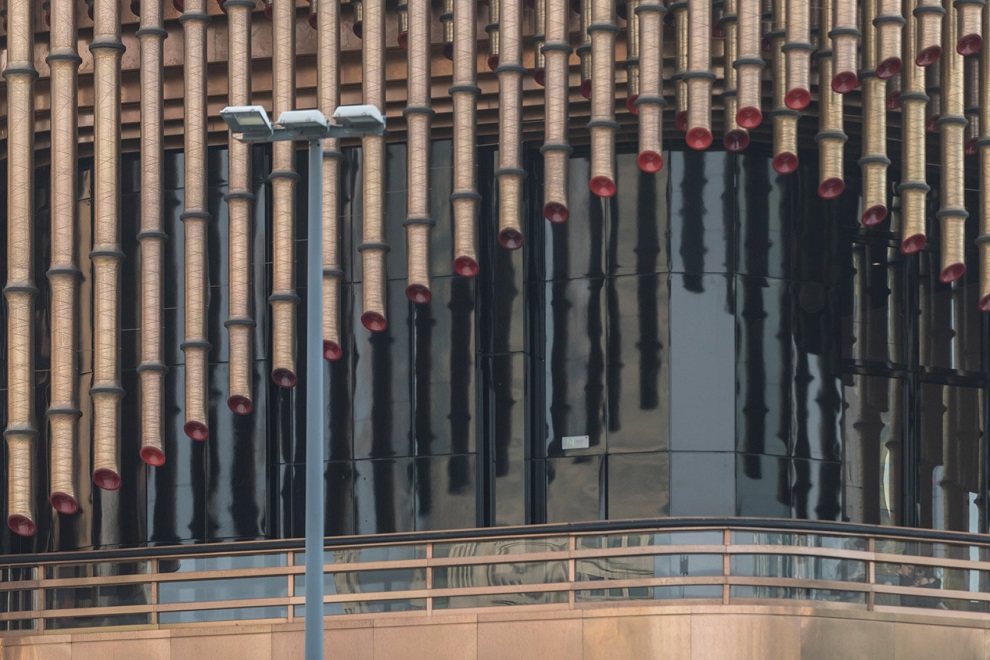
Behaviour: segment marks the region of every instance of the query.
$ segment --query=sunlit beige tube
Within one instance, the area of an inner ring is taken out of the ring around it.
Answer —
[[[486,31],[489,36],[489,54],[487,59],[487,63],[490,70],[494,71],[499,66],[500,48],[500,24],[501,0],[489,0],[489,22],[486,27]]]
[[[475,0],[454,0],[453,86],[449,89],[453,104],[453,186],[451,201],[453,218],[454,254],[453,269],[459,276],[475,277],[479,270],[476,244],[478,211],[480,199],[476,184],[476,130],[477,98],[480,92],[476,79],[477,42],[476,38],[477,8]]]
[[[683,77],[687,88],[688,108],[686,140],[689,147],[698,150],[707,149],[712,143],[711,118],[711,104],[712,86],[715,76],[711,69],[711,49],[712,17],[710,0],[688,0],[688,22],[689,26],[687,71]]]
[[[788,6],[785,0],[773,0],[774,29],[767,34],[772,54],[772,69],[773,109],[770,114],[773,124],[773,154],[772,165],[779,174],[788,174],[794,172],[798,166],[797,141],[797,123],[800,116],[800,111],[790,109],[785,105],[787,86],[787,62],[783,49],[785,44],[787,12]]]
[[[831,30],[824,34],[831,40],[832,56],[832,71],[831,86],[834,91],[843,94],[847,93],[859,86],[857,59],[857,53],[861,34],[857,22],[857,0],[832,0],[833,14],[833,25]]]
[[[191,439],[205,441],[209,435],[207,414],[208,394],[207,364],[209,347],[207,331],[208,272],[207,268],[209,211],[207,205],[206,181],[207,167],[207,111],[206,28],[209,18],[206,12],[206,0],[186,0],[182,17],[184,46],[184,181],[184,210],[181,216],[184,230],[185,316],[184,339],[182,346],[185,358],[185,416],[184,431]]]
[[[637,157],[637,164],[642,171],[651,173],[659,171],[663,166],[663,108],[665,104],[662,85],[663,63],[663,25],[666,9],[661,0],[640,0],[633,16],[630,20],[638,20],[640,25],[640,93],[635,103],[638,110],[639,132],[639,153]]]
[[[954,0],[953,4],[956,15],[956,36],[954,42],[957,53],[964,56],[976,55],[981,49],[983,41],[981,22],[986,0]]]
[[[443,54],[448,59],[453,60],[454,26],[453,20],[454,0],[444,0],[444,10],[439,17],[442,25],[443,41]]]
[[[225,197],[228,207],[228,278],[229,282],[227,331],[229,340],[229,367],[227,401],[228,408],[236,414],[247,415],[253,411],[253,339],[255,324],[251,295],[251,239],[254,196],[251,181],[251,147],[239,141],[231,135],[228,139],[228,192]],[[252,101],[252,66],[251,57],[253,0],[227,0],[225,6],[228,25],[228,101],[230,105],[250,105]]]
[[[925,91],[924,72],[915,66],[904,66],[901,73],[901,92],[899,96],[901,107],[902,154],[901,172],[902,180],[898,187],[901,203],[901,251],[905,254],[912,254],[922,249],[927,242],[926,229],[926,196],[930,189],[926,181],[925,165],[926,161],[925,126],[925,116],[928,97]],[[917,22],[908,19],[902,41],[904,62],[915,62],[917,58]],[[912,16],[917,0],[904,0],[904,16]]]
[[[94,31],[91,46],[94,62],[94,183],[93,202],[94,224],[92,253],[94,292],[94,350],[93,383],[90,390],[93,408],[93,479],[98,487],[109,490],[120,488],[120,403],[124,393],[120,381],[119,346],[120,293],[119,282],[122,258],[119,211],[120,153],[120,67],[123,48],[121,40],[119,6],[118,0],[96,0]]]
[[[498,241],[506,249],[519,249],[523,243],[521,220],[523,210],[522,187],[525,171],[522,165],[522,85],[525,69],[522,65],[522,0],[503,0],[501,4],[500,26],[501,30],[501,52],[499,65],[496,71],[499,81],[499,166],[495,173],[498,183]]]
[[[589,186],[592,192],[601,197],[611,197],[616,193],[615,172],[615,135],[618,129],[614,114],[615,44],[617,31],[614,4],[609,0],[592,0],[592,19],[588,29],[592,42],[592,59],[593,67],[592,78],[591,119],[588,124],[591,141],[591,166]],[[707,0],[698,0],[699,3],[707,4]]]
[[[674,22],[674,33],[675,39],[674,46],[675,54],[674,61],[675,65],[672,79],[674,87],[674,123],[676,128],[682,132],[686,132],[688,127],[688,102],[687,83],[685,78],[688,68],[690,23],[687,0],[680,0],[670,4],[669,9]]]
[[[636,12],[641,0],[630,0],[627,5],[626,46],[626,59],[624,64],[626,71],[626,108],[633,115],[638,115],[638,108],[635,103],[639,96],[641,87],[640,72],[640,45],[641,41],[640,24]]]
[[[407,211],[405,222],[406,230],[408,271],[406,293],[407,298],[417,304],[429,303],[431,296],[429,267],[430,261],[430,230],[434,222],[430,207],[430,156],[432,109],[431,105],[430,80],[430,11],[429,0],[409,0],[409,36],[407,105],[404,111],[408,129],[407,169],[408,177]]]
[[[72,514],[78,510],[75,473],[75,448],[78,418],[81,414],[77,397],[77,284],[81,274],[76,257],[76,227],[77,111],[78,67],[81,60],[77,50],[77,27],[74,0],[53,0],[51,25],[51,49],[47,61],[50,67],[51,101],[51,266],[47,273],[51,289],[51,401],[48,411],[50,434],[50,467],[49,500],[53,508],[61,513]]]
[[[295,215],[294,211],[296,187],[299,176],[295,169],[295,148],[292,142],[277,142],[273,144],[273,169],[269,176],[272,183],[273,207],[273,243],[272,292],[269,299],[272,312],[272,379],[279,386],[285,388],[294,387],[297,381],[296,364],[296,312],[299,299],[295,289],[294,265]],[[277,119],[283,112],[295,110],[295,0],[275,0],[273,7],[272,85],[273,93],[273,116]]]
[[[937,66],[931,66],[923,71],[925,86],[925,90],[928,97],[928,102],[926,108],[926,121],[925,125],[927,133],[939,133],[938,123],[942,110],[942,92],[941,67]]]
[[[837,31],[829,21],[840,12],[829,12],[830,6],[835,0],[825,0],[823,4],[820,30],[820,37],[828,48],[820,50],[819,71],[821,81],[832,81],[831,85],[820,85],[819,131],[815,138],[819,148],[819,173],[820,179],[818,191],[819,196],[825,199],[832,199],[839,196],[844,190],[843,171],[843,148],[847,138],[843,130],[843,100],[840,89],[836,89],[835,80],[840,79],[834,68],[836,61],[834,50],[837,45],[836,38],[827,35],[835,35]],[[845,67],[850,64],[843,58],[838,59]],[[825,55],[828,49],[832,51],[832,58]],[[858,86],[858,78],[854,83]],[[854,60],[851,65],[855,66]]]
[[[363,230],[362,241],[359,247],[362,257],[362,324],[374,333],[384,331],[387,327],[385,303],[386,287],[385,256],[388,246],[385,241],[385,147],[384,136],[371,136],[362,137]],[[374,105],[385,114],[385,13],[384,0],[365,0],[365,16],[364,37],[362,45],[363,67],[363,87],[364,103]]]
[[[870,21],[864,20],[864,63],[863,70],[875,70],[877,76],[883,81],[894,77],[901,71],[903,64],[901,53],[902,48],[901,41],[906,19],[901,11],[900,0],[879,0],[875,12],[874,18]],[[871,52],[870,56],[873,66],[868,68],[865,63],[867,49],[865,45],[866,35],[866,30],[875,26],[875,55]]]
[[[7,88],[8,116],[7,157],[7,279],[4,290],[7,301],[7,426],[4,433],[8,454],[7,468],[8,478],[7,524],[12,531],[21,536],[31,536],[36,532],[34,447],[38,437],[34,406],[34,318],[33,301],[38,289],[33,279],[34,237],[34,81],[37,75],[33,60],[33,5],[15,2],[9,8],[7,63],[4,73]]]
[[[941,32],[941,25],[945,12],[939,0],[918,0],[911,14],[904,13],[906,17],[911,15],[915,17],[915,61],[918,66],[926,67],[937,62],[942,53]]]
[[[978,142],[981,136],[980,109],[980,93],[981,83],[979,58],[973,57],[967,57],[964,62],[965,96],[965,114],[967,121],[965,141],[965,156],[975,156],[979,153]]]
[[[140,291],[140,308],[141,322],[140,335],[141,361],[139,365],[141,420],[141,446],[139,453],[145,463],[155,466],[163,465],[166,460],[163,442],[163,390],[166,367],[164,361],[162,327],[163,323],[163,306],[164,244],[167,239],[163,221],[163,41],[167,36],[163,23],[163,0],[145,0],[138,33],[141,53],[141,230],[138,236],[141,256]]]
[[[965,205],[964,162],[964,145],[967,122],[964,115],[964,94],[963,57],[954,47],[943,50],[940,63],[941,75],[942,109],[938,123],[941,134],[941,155],[940,208],[936,215],[941,227],[939,280],[944,283],[952,282],[960,278],[965,272],[965,222],[968,216]],[[954,44],[957,40],[958,25],[953,16],[952,0],[944,0],[948,18],[943,23],[943,44]]]
[[[564,222],[569,218],[568,196],[568,164],[571,151],[567,136],[568,107],[568,64],[571,48],[568,38],[568,0],[546,0],[546,41],[543,47],[545,55],[546,83],[545,95],[546,117],[545,141],[541,149],[544,157],[544,182],[543,213],[548,220],[557,223]]]
[[[877,50],[879,39],[879,29],[874,27],[878,4],[877,0],[864,0],[862,7],[863,14],[862,97],[863,110],[862,131],[862,155],[858,162],[862,176],[862,209],[861,222],[868,227],[878,224],[887,217],[886,193],[887,181],[887,170],[891,162],[886,153],[886,118],[885,95],[886,83],[877,73]],[[896,60],[900,62],[900,51]],[[898,47],[900,42],[898,33]]]
[[[979,116],[980,138],[977,144],[980,158],[979,189],[979,236],[977,240],[979,255],[979,309],[983,312],[990,312],[990,85],[984,83],[979,86]],[[980,68],[982,72],[990,72],[990,48],[982,48],[980,54]],[[985,9],[982,18],[982,34],[990,34],[990,9]]]
[[[592,19],[592,0],[580,0],[580,23],[579,44],[576,50],[580,64],[580,94],[587,99],[591,98],[592,85],[591,80],[593,75],[592,70],[591,40],[588,28]]]
[[[543,46],[546,41],[546,18],[547,4],[546,0],[535,0],[533,45],[534,57],[534,67],[532,73],[534,80],[543,87],[546,83],[546,68],[545,55],[543,51]],[[565,16],[567,11],[565,6]]]
[[[761,51],[761,0],[737,0],[738,55],[732,65],[736,69],[737,79],[737,96],[738,102],[737,121],[740,126],[749,130],[755,129],[762,123],[761,100],[761,78],[765,63]]]
[[[342,156],[338,138],[326,139],[323,145],[323,253],[323,357],[334,362],[343,356],[343,345],[340,328],[340,294],[343,277],[340,256],[341,251],[340,202],[340,168]],[[321,28],[318,32],[318,104],[324,115],[331,116],[339,104],[340,70],[340,4],[336,2],[318,2],[317,8],[318,24]]]
[[[811,4],[806,0],[786,0],[786,42],[782,48],[786,59],[786,92],[784,98],[786,107],[795,110],[804,109],[810,102],[810,59],[814,48],[810,41],[810,20]]]

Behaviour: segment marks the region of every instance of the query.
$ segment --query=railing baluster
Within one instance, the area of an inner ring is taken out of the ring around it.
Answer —
[[[730,601],[730,587],[728,579],[731,572],[730,554],[728,553],[728,549],[731,544],[731,529],[723,529],[723,554],[722,559],[723,563],[722,570],[723,583],[722,588],[722,601],[726,606]]]
[[[434,543],[427,543],[426,548],[426,566],[425,570],[426,582],[426,587],[428,595],[426,599],[426,612],[427,616],[432,616],[433,610],[433,598],[432,594],[433,588],[433,568],[431,564],[433,557]]]
[[[295,574],[288,570],[286,577],[287,581],[287,596],[288,600],[287,613],[287,621],[290,623],[294,621],[294,613],[295,607],[291,602],[295,595],[294,590],[295,578]],[[287,561],[287,568],[292,568],[294,565],[294,559],[295,553],[290,551],[286,551]]]
[[[569,582],[568,597],[568,604],[570,610],[575,608],[576,597],[574,586],[576,579],[576,561],[574,557],[574,553],[576,549],[576,535],[570,534],[568,541],[568,578]]]
[[[872,587],[876,584],[876,564],[874,556],[875,548],[875,538],[870,536],[867,540],[867,550],[871,556],[867,563],[867,582],[872,588],[866,593],[867,601],[867,611],[873,611],[875,607],[875,592]]]
[[[157,627],[159,622],[158,611],[158,585],[159,561],[156,557],[151,560],[151,572],[150,579],[151,595],[150,593],[152,610],[150,623]]]

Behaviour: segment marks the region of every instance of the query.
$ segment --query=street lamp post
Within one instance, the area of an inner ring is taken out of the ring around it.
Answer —
[[[241,106],[224,108],[220,113],[232,133],[242,142],[308,141],[308,198],[307,307],[306,342],[308,359],[306,385],[306,430],[305,557],[305,660],[323,660],[323,619],[324,484],[323,479],[324,448],[323,435],[326,405],[323,399],[322,330],[323,303],[322,238],[322,140],[331,137],[350,137],[373,134],[382,135],[385,129],[385,119],[374,105],[340,106],[333,116],[335,123],[331,124],[320,110],[300,110],[283,112],[274,126],[262,106]]]

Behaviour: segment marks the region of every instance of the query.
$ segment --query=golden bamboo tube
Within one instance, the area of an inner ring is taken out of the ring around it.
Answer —
[[[641,38],[639,21],[635,13],[641,0],[630,0],[627,7],[628,16],[631,17],[627,21],[626,54],[625,66],[627,77],[627,85],[626,108],[633,116],[638,114],[636,103],[641,90],[640,67],[640,46]]]
[[[887,215],[886,197],[887,173],[890,161],[886,153],[886,116],[885,97],[886,83],[877,73],[877,49],[879,38],[879,30],[873,26],[878,9],[878,0],[865,0],[862,5],[863,40],[862,93],[863,114],[862,129],[862,156],[858,162],[862,176],[862,209],[861,222],[868,227],[883,222]],[[900,59],[898,50],[898,64]]]
[[[983,312],[990,312],[990,85],[984,83],[979,86],[979,118],[980,138],[977,144],[980,156],[979,195],[980,212],[979,217],[979,236],[976,241],[979,252],[980,275],[979,280],[979,309]],[[979,65],[981,73],[990,72],[990,48],[981,48]],[[990,34],[990,8],[985,8],[982,17],[982,34]]]
[[[546,20],[546,41],[543,47],[545,55],[546,84],[545,93],[546,121],[545,142],[541,149],[544,159],[544,182],[543,213],[548,220],[556,223],[565,222],[569,216],[567,191],[568,187],[568,160],[572,150],[567,139],[568,104],[568,64],[571,48],[568,38],[568,0],[545,0]]]
[[[295,169],[295,148],[292,142],[277,142],[272,145],[273,168],[269,178],[272,183],[273,207],[273,250],[271,307],[272,313],[272,379],[279,386],[285,388],[294,387],[297,381],[296,364],[296,311],[299,299],[295,290],[294,265],[295,216],[294,211],[296,187],[299,177]],[[273,34],[272,65],[273,113],[277,119],[283,112],[295,110],[295,0],[275,0],[273,7],[272,30]]]
[[[712,86],[715,76],[711,69],[711,59],[712,9],[710,0],[688,0],[689,41],[688,46],[688,68],[684,77],[687,88],[688,108],[686,141],[689,146],[697,151],[706,149],[712,144],[711,117],[711,104]]]
[[[641,43],[640,54],[640,93],[635,102],[638,109],[639,131],[639,152],[636,163],[643,172],[658,172],[663,166],[662,145],[663,123],[662,111],[665,104],[662,94],[663,52],[663,25],[666,9],[661,0],[640,0],[632,20],[638,20]]]
[[[799,111],[790,109],[786,106],[787,76],[787,61],[783,50],[786,34],[785,30],[788,6],[785,0],[774,0],[773,5],[774,28],[768,34],[772,55],[772,69],[773,109],[770,114],[773,122],[773,154],[772,165],[779,174],[788,174],[794,172],[798,166],[797,143],[797,125],[800,115]]]
[[[738,29],[737,0],[726,0],[723,4],[723,13],[721,21],[725,40],[725,73],[723,99],[724,121],[724,127],[723,145],[728,151],[737,152],[744,150],[749,144],[750,139],[748,131],[739,125],[737,120],[738,106],[738,74],[732,63],[738,58]]]
[[[163,25],[163,8],[161,0],[146,0],[137,34],[141,51],[141,230],[138,236],[141,251],[140,296],[141,327],[140,332],[141,362],[138,367],[140,381],[141,433],[140,457],[148,464],[160,467],[166,460],[163,443],[163,390],[166,367],[164,361],[162,329],[163,319],[163,282],[165,233],[163,219],[163,71],[164,53],[163,42],[167,35]]]
[[[965,152],[965,156],[975,156],[978,152],[978,143],[980,136],[980,90],[981,84],[979,59],[973,57],[969,57],[964,60],[965,98],[965,114],[967,121]]]
[[[982,47],[983,39],[981,26],[982,14],[987,0],[954,0],[953,5],[955,9],[957,23],[955,45],[957,53],[966,56],[976,55]]]
[[[533,43],[534,59],[533,78],[540,86],[545,86],[546,82],[546,65],[545,56],[542,48],[546,40],[546,18],[547,4],[546,0],[536,0],[534,14],[534,28]],[[567,10],[565,5],[564,9],[565,15]]]
[[[207,331],[207,303],[208,293],[207,248],[209,215],[206,188],[207,160],[207,113],[206,28],[209,18],[206,12],[206,0],[186,0],[182,17],[184,36],[184,112],[185,120],[184,143],[184,210],[181,216],[184,228],[185,318],[184,339],[182,346],[185,358],[185,433],[192,439],[203,442],[208,436],[207,406],[208,402],[207,367],[209,345]]]
[[[522,185],[525,174],[522,164],[522,83],[525,70],[522,64],[522,0],[504,0],[501,5],[501,59],[496,72],[499,82],[499,166],[495,173],[498,183],[498,241],[503,247],[515,250],[523,245],[523,235],[521,229],[522,203]]]
[[[454,26],[453,20],[454,0],[444,0],[444,10],[440,17],[443,35],[443,54],[448,59],[453,60]]]
[[[761,77],[765,63],[761,51],[761,0],[737,0],[738,54],[732,65],[737,73],[737,111],[736,120],[741,127],[750,130],[757,128],[762,123],[761,100]]]
[[[228,207],[228,276],[229,282],[227,331],[229,340],[228,408],[236,414],[247,415],[253,411],[253,384],[252,380],[254,319],[251,298],[251,238],[252,210],[254,199],[251,182],[251,147],[230,135],[228,139],[228,192],[225,197]],[[233,106],[250,105],[252,101],[252,69],[250,56],[252,39],[252,14],[256,0],[227,0],[225,8],[228,22],[228,102]]]
[[[429,269],[430,230],[434,222],[429,204],[431,124],[433,112],[431,105],[430,7],[429,0],[409,0],[409,20],[410,44],[408,58],[408,81],[407,106],[404,111],[408,129],[407,169],[408,175],[407,215],[405,220],[407,244],[408,282],[405,293],[408,299],[417,304],[429,303],[431,296]]]
[[[308,23],[312,29],[317,30],[318,26],[317,5],[317,0],[309,0],[309,13],[307,19]],[[223,5],[224,0],[218,0],[225,14],[227,12]],[[401,31],[401,24],[400,29]]]
[[[7,280],[4,291],[7,301],[7,356],[8,418],[5,432],[8,454],[8,485],[7,524],[12,531],[21,536],[32,536],[36,530],[36,515],[34,501],[34,448],[38,436],[34,407],[34,316],[33,303],[37,290],[33,277],[34,235],[34,81],[37,75],[33,59],[34,38],[32,14],[35,7],[31,4],[14,2],[9,8],[6,79],[9,115],[7,141],[8,185],[7,226]]]
[[[396,7],[398,28],[397,31],[397,44],[404,49],[408,48],[409,36],[409,11],[408,2],[400,1]],[[450,0],[445,0],[445,12],[440,18],[443,25],[444,39],[445,47],[448,42],[449,20],[444,23],[444,18]]]
[[[675,70],[673,76],[675,98],[674,103],[675,112],[674,117],[676,129],[686,133],[688,125],[688,102],[687,83],[684,77],[688,69],[690,21],[688,14],[688,0],[680,0],[671,4],[669,9],[674,22],[675,50]]]
[[[786,107],[795,110],[803,110],[811,101],[810,86],[810,59],[814,48],[810,41],[810,18],[811,6],[807,0],[786,0],[786,42],[783,47],[783,52],[786,59],[786,92],[784,99]]]
[[[831,40],[832,56],[832,71],[831,86],[833,90],[841,94],[848,93],[860,85],[857,74],[858,69],[856,59],[861,34],[857,22],[857,0],[832,0],[833,14],[833,28],[825,35]]]
[[[832,29],[831,18],[841,13],[837,11],[830,12],[830,6],[835,0],[824,0],[822,7],[820,38],[826,47],[820,50],[819,71],[821,81],[832,81],[831,85],[820,85],[819,131],[815,139],[819,146],[819,161],[820,179],[818,194],[824,199],[832,199],[839,196],[844,190],[843,171],[843,149],[847,138],[843,130],[843,118],[842,114],[843,102],[841,89],[846,89],[848,82],[841,84],[836,88],[835,82],[838,77],[834,68],[836,61],[835,55],[836,39],[846,28]],[[839,62],[846,66],[851,66],[844,58],[839,58]],[[851,65],[855,67],[855,54]],[[826,55],[830,50],[832,57]],[[858,77],[854,83],[858,85]]]
[[[339,222],[340,212],[340,168],[342,155],[337,137],[325,140],[323,147],[323,176],[322,180],[323,202],[323,357],[328,360],[339,360],[343,355],[340,327],[340,291],[343,274],[340,258],[341,227]],[[317,2],[318,25],[322,27],[318,32],[318,102],[324,115],[331,116],[339,104],[340,70],[340,2]]]
[[[355,36],[360,39],[363,37],[364,25],[364,5],[362,0],[352,0],[351,5],[352,5],[353,17],[352,30]],[[271,0],[266,0],[266,1],[270,10],[271,4]]]
[[[486,27],[486,31],[489,36],[489,55],[487,59],[487,63],[490,70],[494,71],[499,66],[500,46],[500,22],[501,0],[489,0],[489,23]]]
[[[958,279],[965,273],[965,222],[968,216],[965,206],[964,161],[964,146],[967,123],[964,113],[964,92],[963,55],[952,47],[943,51],[940,64],[941,72],[942,111],[938,122],[941,135],[941,155],[940,208],[936,215],[940,222],[941,233],[940,250],[940,282],[947,283]],[[943,43],[956,44],[958,25],[953,16],[954,10],[951,0],[945,0],[946,19],[943,23]]]
[[[477,19],[477,6],[475,0],[454,0],[453,84],[449,91],[452,98],[453,112],[453,187],[451,198],[454,228],[454,272],[465,277],[474,277],[479,271],[476,247],[477,219],[480,197],[476,185],[476,130],[477,98],[480,92],[476,82],[477,41],[475,34]],[[548,76],[553,76],[555,71],[548,60]],[[550,108],[548,103],[548,132],[553,122],[549,118]]]
[[[363,229],[362,242],[359,248],[362,254],[363,280],[363,310],[361,321],[366,328],[374,332],[384,331],[387,327],[385,304],[386,285],[385,254],[388,247],[385,241],[385,149],[384,136],[372,136],[362,137]],[[374,105],[384,114],[385,110],[385,9],[383,0],[365,0],[365,34],[362,45],[363,67],[363,87],[364,103]]]
[[[592,19],[592,0],[580,0],[580,42],[576,51],[579,57],[580,67],[580,94],[587,99],[591,98],[592,61],[591,48],[591,40],[588,28]]]
[[[942,53],[941,32],[941,24],[945,11],[938,0],[918,0],[913,11],[916,24],[914,28],[916,41],[915,48],[915,62],[918,66],[927,67],[937,62]]]
[[[122,258],[119,215],[120,147],[120,66],[123,47],[121,40],[119,6],[118,0],[96,0],[94,30],[91,46],[94,62],[94,222],[92,260],[94,287],[94,354],[93,383],[90,391],[93,405],[93,480],[99,488],[114,490],[120,487],[120,403],[123,393],[120,382],[119,347],[119,281]]]
[[[901,107],[902,151],[901,180],[897,190],[901,201],[901,251],[905,254],[912,254],[922,249],[926,243],[926,196],[930,189],[926,181],[925,115],[928,98],[925,92],[924,73],[915,66],[903,66],[901,74],[901,92],[899,96]],[[909,63],[917,61],[917,21],[907,20],[902,41],[903,52],[902,60]],[[904,16],[912,16],[917,0],[904,0]]]
[[[900,106],[901,80],[901,76],[894,76],[886,81],[886,96],[885,105],[888,110],[897,110]]]
[[[614,114],[614,84],[615,44],[617,31],[614,4],[611,0],[592,0],[592,18],[588,30],[592,43],[592,61],[593,65],[591,105],[591,118],[588,124],[591,142],[591,175],[589,186],[592,192],[601,197],[611,197],[616,193],[615,174],[615,134],[618,129]],[[709,9],[708,0],[697,0],[705,3]]]
[[[882,80],[892,79],[902,70],[901,45],[902,33],[906,20],[902,14],[899,0],[879,0],[874,12],[874,17],[871,21],[863,20],[865,43],[867,31],[872,31],[875,25],[875,53],[870,49],[870,58],[875,66],[868,68],[865,64],[865,59],[867,51],[864,44],[864,71],[875,70],[876,75]]]
[[[936,66],[931,66],[924,71],[925,85],[925,90],[928,97],[928,102],[926,108],[926,120],[925,125],[927,133],[938,133],[938,122],[941,115],[942,107],[942,93],[941,68]]]
[[[50,468],[49,501],[55,510],[70,515],[78,510],[74,467],[77,420],[80,415],[76,387],[78,374],[76,363],[77,283],[81,274],[76,257],[76,226],[77,110],[78,68],[81,59],[77,50],[77,23],[74,0],[55,0],[52,9],[51,49],[47,61],[50,67],[51,99],[51,266],[48,273],[51,290],[51,402],[48,412],[50,431]]]

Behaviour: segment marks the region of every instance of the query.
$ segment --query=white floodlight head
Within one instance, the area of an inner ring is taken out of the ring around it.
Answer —
[[[385,118],[375,105],[350,105],[338,107],[332,117],[338,126],[345,131],[347,136],[368,135],[384,135],[386,125]]]
[[[252,141],[265,140],[273,134],[273,127],[263,106],[255,105],[249,106],[233,106],[222,109],[220,114],[227,124],[232,133],[241,135],[240,139],[244,141]]]
[[[329,123],[323,112],[313,109],[309,110],[296,110],[283,112],[278,119],[278,123],[281,127],[306,137],[323,137],[328,133]]]

